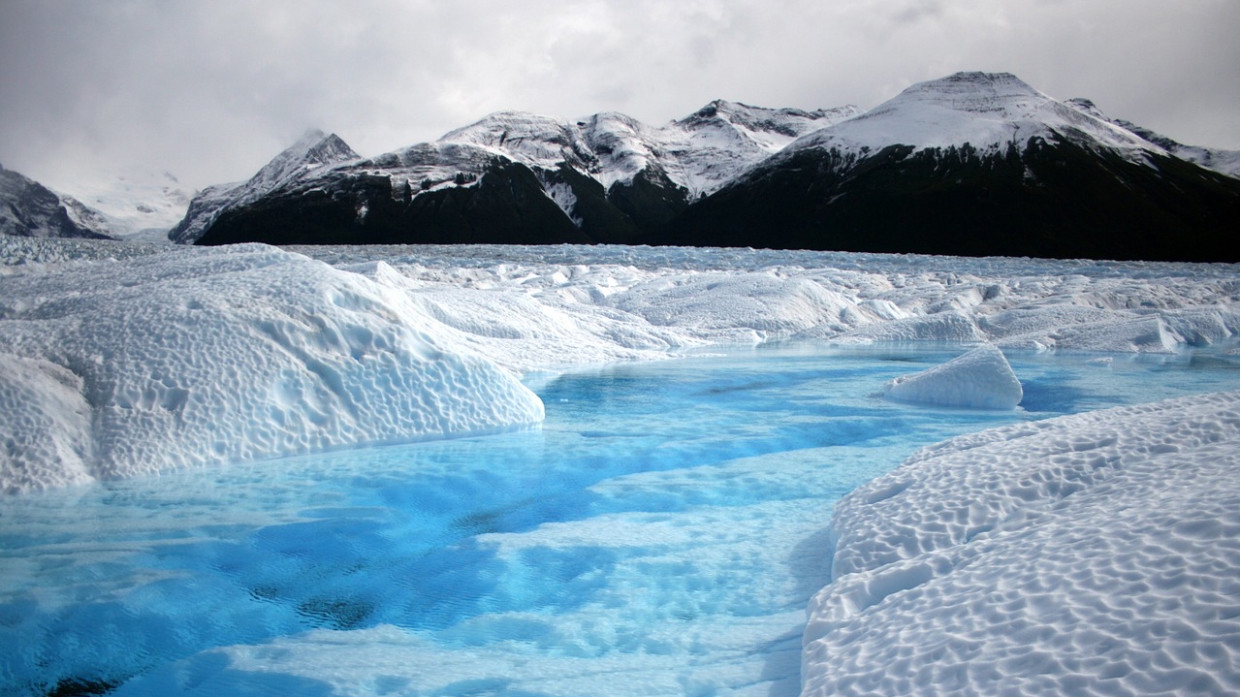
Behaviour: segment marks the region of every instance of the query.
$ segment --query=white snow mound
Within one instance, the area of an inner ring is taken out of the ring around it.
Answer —
[[[0,354],[0,445],[0,472],[4,482],[3,490],[21,489],[31,485],[57,486],[90,481],[89,464],[93,450],[90,408],[82,395],[82,379],[65,368],[40,360],[32,360],[8,354]]]
[[[959,437],[917,452],[898,469],[854,491],[836,506],[833,582],[812,598],[804,637],[803,696],[850,694],[971,695],[1236,694],[1240,689],[1240,457],[1240,392],[1227,392],[1025,423]]]
[[[167,252],[124,262],[67,264],[52,273],[13,273],[0,277],[0,355],[0,401],[0,491],[13,492],[211,463],[252,460],[321,449],[489,431],[541,421],[542,402],[509,372],[476,355],[455,350],[439,338],[443,328],[403,292],[299,255],[254,244],[224,249]]]
[[[885,397],[905,403],[984,409],[1014,409],[1024,396],[1021,384],[1002,352],[991,344],[985,344],[944,364],[916,374],[897,378],[885,386]]]

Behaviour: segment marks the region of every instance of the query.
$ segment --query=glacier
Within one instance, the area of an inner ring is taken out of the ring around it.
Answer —
[[[1226,361],[1240,360],[1240,270],[1237,266],[639,247],[274,247],[246,245],[208,249],[0,236],[0,481],[9,493],[244,463],[259,471],[283,455],[534,427],[544,418],[543,404],[524,384],[586,366],[672,359],[728,346],[807,341],[842,346],[926,346],[963,355],[906,383],[928,410],[961,393],[964,406],[1022,407],[1004,351],[1080,353],[1104,365],[1118,355],[1177,355],[1206,350]],[[802,655],[803,694],[1001,694],[1230,693],[1240,689],[1238,571],[1240,392],[1219,393],[1019,424],[958,437],[924,449],[842,500],[818,552],[831,562],[831,581],[809,604]],[[325,630],[233,651],[235,665],[317,667],[375,660],[365,641],[417,651],[423,640],[389,625],[347,633]],[[146,679],[153,693],[194,682],[174,667]],[[379,694],[381,686],[349,685],[355,674],[340,666],[332,680],[341,694]],[[574,544],[576,531],[548,524],[538,534]],[[442,667],[465,680],[473,667],[467,662]],[[214,654],[204,654],[189,667],[206,670]],[[625,529],[594,530],[602,539]],[[493,544],[517,544],[498,534]]]
[[[542,404],[518,381],[522,375],[621,361],[656,360],[712,346],[807,340],[845,344],[940,342],[998,347],[961,369],[940,368],[938,378],[901,380],[889,397],[984,407],[1019,403],[1017,376],[993,370],[1002,349],[1161,353],[1205,347],[1234,352],[1240,332],[1240,278],[1234,265],[976,259],[807,252],[621,247],[305,247],[286,250],[260,245],[231,246],[217,251],[107,242],[38,240],[0,237],[0,352],[6,356],[0,429],[10,444],[0,462],[0,489],[14,492],[184,467],[256,460],[318,450],[528,426],[542,420]],[[983,386],[962,390],[944,371]]]

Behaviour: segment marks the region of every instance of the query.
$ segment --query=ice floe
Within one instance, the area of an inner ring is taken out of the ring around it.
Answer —
[[[1014,409],[1024,396],[1021,384],[1002,352],[991,344],[984,344],[946,363],[913,375],[899,377],[885,385],[885,396],[893,400],[916,404],[984,409]]]

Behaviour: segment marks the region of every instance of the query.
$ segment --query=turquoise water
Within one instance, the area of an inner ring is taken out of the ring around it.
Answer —
[[[961,350],[784,346],[530,379],[547,406],[547,423],[536,429],[498,435],[345,451],[95,485],[0,500],[0,694],[307,695],[386,694],[465,695],[795,695],[799,687],[800,633],[806,599],[830,580],[828,529],[833,501],[863,482],[896,466],[915,448],[962,433],[1022,420],[1240,386],[1240,362],[1202,354],[1152,358],[1026,354],[1008,355],[1027,392],[1021,410],[1003,413],[927,408],[890,403],[876,396],[885,381],[941,363]]]

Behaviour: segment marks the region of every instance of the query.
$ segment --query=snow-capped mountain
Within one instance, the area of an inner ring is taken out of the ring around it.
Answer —
[[[168,237],[176,242],[194,242],[212,224],[221,212],[227,208],[246,205],[290,182],[304,177],[311,172],[332,165],[359,159],[359,155],[334,134],[328,135],[316,129],[303,135],[298,141],[275,157],[246,182],[215,185],[206,188],[193,198],[183,219],[169,232]]]
[[[1074,103],[1057,101],[1011,75],[971,72],[920,83],[866,113],[852,107],[810,112],[715,101],[683,119],[656,128],[615,112],[570,121],[519,112],[498,112],[438,139],[371,158],[360,158],[338,138],[315,134],[286,151],[245,184],[214,187],[196,198],[171,237],[180,242],[363,243],[632,243],[771,247],[948,254],[1240,261],[1240,243],[1228,233],[1240,211],[1240,181],[1197,166],[1208,158]]]
[[[59,194],[15,171],[7,170],[0,166],[0,234],[28,237],[68,237],[106,239],[110,237],[108,223],[102,214],[72,197]]]
[[[296,241],[327,239],[447,241],[629,241],[670,220],[693,201],[716,190],[740,172],[802,135],[861,113],[855,106],[809,112],[791,109],[769,109],[717,100],[687,118],[655,128],[613,111],[573,121],[519,112],[500,112],[432,141],[366,159],[358,158],[340,141],[331,150],[333,157],[312,168],[290,168],[285,164],[308,146],[307,141],[288,149],[263,170],[281,171],[281,176],[258,175],[245,184],[210,188],[191,204],[187,217],[173,232],[173,240],[191,243],[207,234],[204,243],[249,239],[262,225],[297,218]],[[337,224],[351,218],[350,230],[325,228],[324,216]],[[330,194],[320,201],[314,192]]]
[[[1240,261],[1240,242],[1232,232],[1240,213],[1240,181],[1197,165],[1126,128],[1053,99],[1008,74],[963,73],[915,85],[863,115],[801,137],[679,216],[660,241],[676,244],[773,247],[942,254],[1185,260]]]
[[[1107,116],[1090,100],[1082,98],[1076,98],[1065,101],[1068,105],[1101,120],[1111,123],[1130,132],[1180,158],[1194,163],[1202,167],[1235,177],[1240,178],[1240,151],[1184,145],[1168,137],[1123,119],[1114,119]]]
[[[717,100],[692,115],[674,123],[668,130],[670,144],[685,173],[682,182],[695,196],[712,193],[749,167],[768,156],[780,151],[798,137],[847,120],[861,114],[863,110],[853,105],[809,112],[793,109],[769,109]]]
[[[966,143],[982,154],[1004,151],[1013,143],[1020,149],[1033,138],[1063,137],[1082,144],[1104,147],[1137,160],[1149,152],[1165,153],[1162,149],[1126,130],[1048,97],[1010,73],[961,73],[911,86],[892,99],[835,128],[821,130],[796,142],[786,151],[788,156],[807,149],[829,150],[833,148],[851,152],[878,151],[892,145],[914,145],[916,151],[934,148],[957,147]]]

